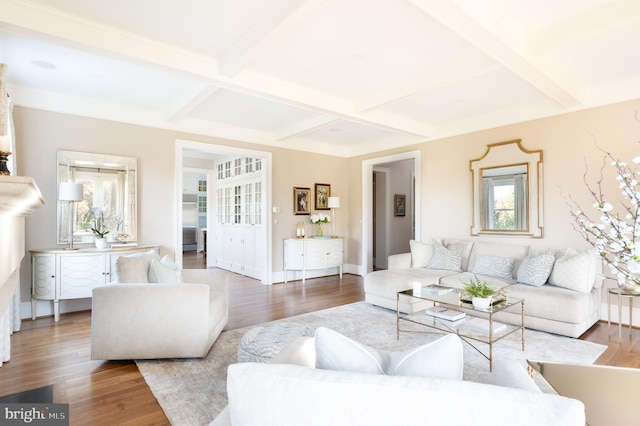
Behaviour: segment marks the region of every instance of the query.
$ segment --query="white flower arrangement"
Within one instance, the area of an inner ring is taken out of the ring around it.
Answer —
[[[602,214],[598,221],[592,220],[580,207],[577,203],[570,198],[572,206],[579,209],[571,212],[579,231],[585,239],[589,243],[597,250],[610,270],[611,276],[604,277],[616,280],[620,288],[640,292],[640,185],[638,180],[640,156],[636,157],[632,160],[634,167],[614,158],[611,153],[605,151],[600,178],[597,183],[597,192],[587,183],[585,174],[585,184],[595,200],[593,207]],[[602,189],[602,171],[607,160],[612,160],[611,164],[616,170],[616,176],[623,199],[620,203],[621,207],[621,213],[615,213],[613,205],[609,202],[605,201]]]
[[[313,224],[323,224],[330,223],[331,220],[329,216],[321,213],[316,214],[312,215],[311,214],[310,221]]]

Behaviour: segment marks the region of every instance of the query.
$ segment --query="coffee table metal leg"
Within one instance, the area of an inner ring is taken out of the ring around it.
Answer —
[[[399,329],[400,317],[399,302],[400,296],[401,295],[397,294],[397,313],[396,322],[397,336],[397,340],[399,340],[399,335],[400,331]]]
[[[521,327],[522,345],[522,349],[524,352],[525,348],[525,337],[524,318],[525,317],[524,310],[524,300],[522,300],[521,305]]]

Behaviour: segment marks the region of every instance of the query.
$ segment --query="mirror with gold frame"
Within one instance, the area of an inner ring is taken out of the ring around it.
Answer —
[[[470,161],[470,169],[472,176],[473,217],[471,227],[471,235],[517,235],[535,238],[543,238],[542,150],[528,150],[522,147],[520,139],[488,145],[487,150],[482,157]]]
[[[109,241],[122,242],[137,242],[137,206],[136,202],[137,170],[137,159],[133,157],[71,151],[57,150],[57,176],[58,186],[63,182],[83,183],[83,200],[74,204],[75,213],[73,217],[72,232],[74,243],[91,243],[95,239],[91,229],[97,216],[101,216],[109,232],[107,236]],[[67,243],[69,238],[68,221],[68,204],[58,202],[57,240],[59,245]]]

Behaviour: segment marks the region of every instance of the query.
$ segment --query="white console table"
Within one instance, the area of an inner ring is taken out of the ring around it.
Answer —
[[[91,249],[69,250],[60,249],[42,250],[31,250],[32,270],[32,287],[31,291],[32,319],[36,319],[36,300],[50,300],[53,304],[55,322],[59,321],[59,301],[68,299],[91,298],[93,288],[105,285],[114,279],[117,259],[119,256],[159,249],[158,245],[142,245],[136,246],[100,249]]]
[[[284,240],[284,282],[287,283],[287,271],[292,270],[298,270],[302,271],[302,282],[305,283],[306,270],[311,270],[324,269],[338,267],[339,271],[340,279],[342,279],[343,265],[343,238],[312,238],[292,238]]]

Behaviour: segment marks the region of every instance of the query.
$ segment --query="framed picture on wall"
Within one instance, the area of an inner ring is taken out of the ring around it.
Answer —
[[[330,196],[331,189],[329,184],[321,184],[315,183],[315,210],[329,210],[328,204],[328,200]]]
[[[394,199],[394,210],[395,216],[405,216],[406,208],[406,195],[402,194],[395,194]]]
[[[294,211],[294,215],[310,215],[311,197],[311,189],[302,187],[293,187]]]

